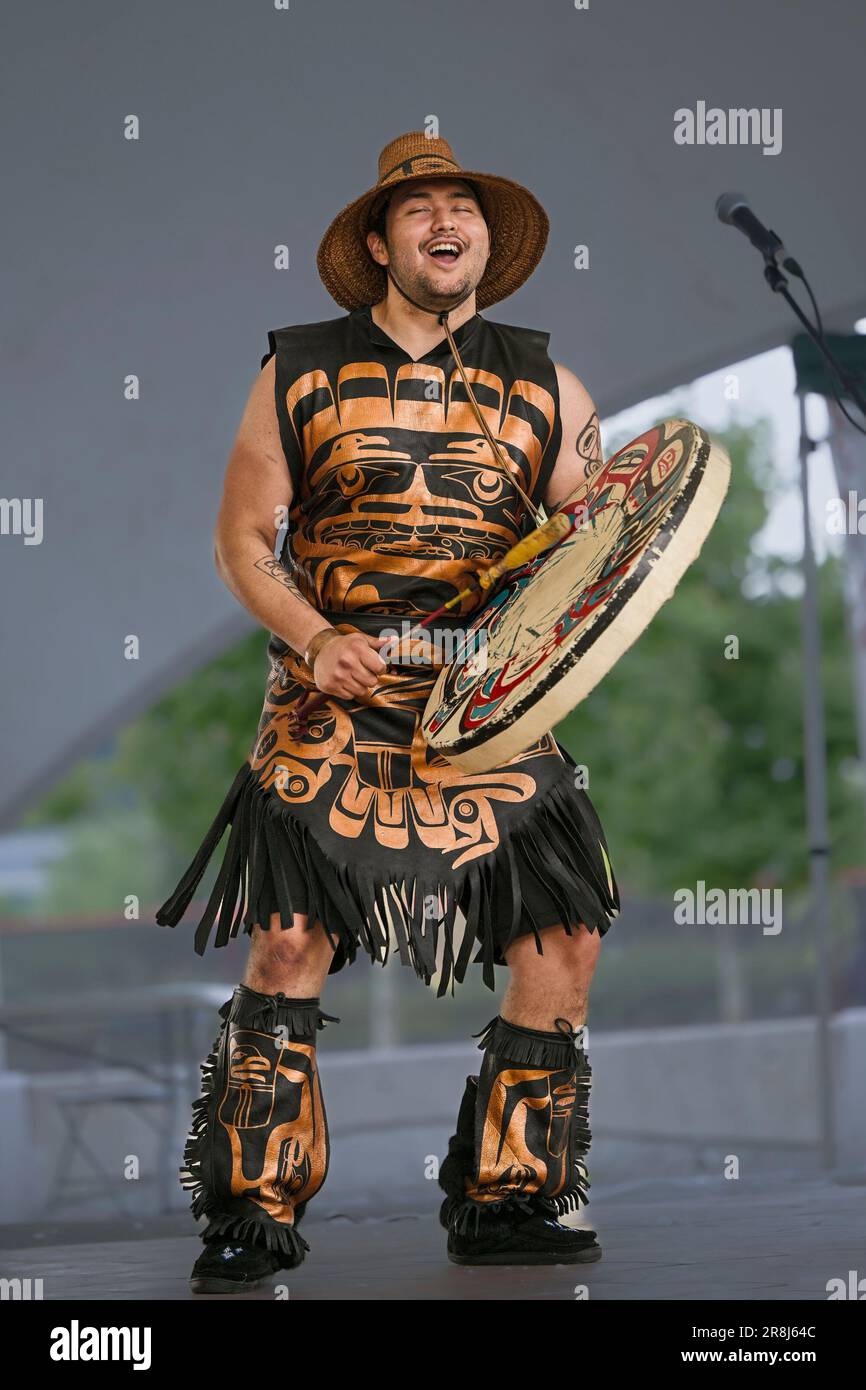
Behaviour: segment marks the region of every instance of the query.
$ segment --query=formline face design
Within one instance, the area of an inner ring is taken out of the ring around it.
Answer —
[[[248,1198],[277,1222],[292,1224],[295,1207],[315,1194],[324,1181],[328,1164],[328,1139],[314,1046],[238,1026],[231,1023],[228,1035],[228,1067],[224,1092],[216,1115],[224,1137],[219,1146],[220,1154],[229,1160],[229,1185],[231,1196]]]
[[[577,1094],[574,1069],[548,1070],[536,1068],[508,1068],[499,1072],[492,1083],[483,1115],[477,1178],[466,1180],[466,1197],[483,1204],[498,1201],[503,1197],[532,1194],[551,1198],[560,1195],[569,1176],[569,1144],[572,1114]]]
[[[475,418],[458,372],[416,362],[389,371],[384,364],[369,360],[341,366],[332,382],[325,371],[304,374],[286,393],[286,407],[305,466],[300,500],[292,513],[285,558],[303,595],[319,609],[422,616],[456,595],[478,569],[494,562],[520,537],[519,495],[500,467]],[[494,372],[469,369],[468,374],[490,430],[506,453],[524,490],[531,490],[538,480],[545,448],[554,435],[556,404],[552,394],[533,382],[519,379],[507,382]],[[459,613],[471,612],[475,601],[466,599]]]

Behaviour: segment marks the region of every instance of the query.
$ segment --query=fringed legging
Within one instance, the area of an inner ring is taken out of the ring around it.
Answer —
[[[214,1047],[202,1066],[203,1091],[193,1107],[193,1123],[184,1154],[182,1185],[192,1193],[192,1214],[209,1217],[203,1240],[232,1238],[262,1245],[279,1254],[287,1268],[300,1263],[309,1247],[296,1230],[298,1216],[326,1179],[329,1160],[329,1137],[316,1060],[316,1033],[327,1021],[340,1022],[320,1010],[318,998],[293,999],[281,994],[267,995],[240,984],[220,1011],[223,1023]]]
[[[591,1070],[584,1046],[584,1030],[574,1031],[567,1019],[558,1019],[555,1033],[524,1028],[497,1017],[484,1029],[479,1046],[485,1053],[479,1076],[468,1076],[456,1128],[440,1170],[439,1182],[446,1194],[441,1221],[461,1231],[474,1222],[476,1229],[484,1213],[544,1210],[560,1214],[588,1201],[589,1176],[585,1161],[591,1139],[588,1116]]]

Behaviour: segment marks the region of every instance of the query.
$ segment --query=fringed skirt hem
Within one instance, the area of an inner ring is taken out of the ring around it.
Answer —
[[[384,964],[393,948],[428,986],[438,974],[438,995],[463,980],[476,942],[485,985],[494,989],[494,965],[504,963],[504,953],[516,938],[532,933],[541,952],[540,932],[557,921],[569,934],[581,924],[604,935],[619,910],[619,898],[601,829],[588,795],[576,787],[567,761],[561,778],[535,798],[522,817],[505,832],[496,847],[450,874],[446,865],[436,874],[416,870],[410,880],[390,874],[384,853],[377,864],[334,863],[324,853],[311,831],[279,798],[260,785],[248,762],[242,765],[195,858],[155,917],[158,924],[175,927],[187,910],[218,843],[231,828],[222,864],[195,935],[195,950],[202,955],[213,929],[217,948],[257,924],[266,930],[277,913],[283,929],[293,927],[295,912],[320,921],[335,951],[331,972],[354,960],[360,945],[374,962]],[[465,927],[458,943],[457,912],[465,917]]]

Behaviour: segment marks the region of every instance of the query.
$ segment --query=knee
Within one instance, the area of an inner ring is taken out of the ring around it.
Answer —
[[[534,936],[519,938],[506,954],[506,960],[516,980],[544,984],[552,981],[575,987],[585,986],[592,976],[602,941],[597,930],[591,931],[582,923],[569,933],[561,926],[547,928],[540,933],[541,948],[539,952]]]
[[[312,928],[307,926],[307,918],[296,914],[292,928],[281,928],[279,915],[272,916],[267,931],[258,926],[253,929],[247,983],[263,992],[294,991],[317,993],[329,965],[332,949],[319,923]]]
[[[601,946],[601,936],[597,929],[591,930],[582,923],[572,929],[571,935],[563,932],[562,956],[565,969],[576,976],[582,977],[594,968]]]

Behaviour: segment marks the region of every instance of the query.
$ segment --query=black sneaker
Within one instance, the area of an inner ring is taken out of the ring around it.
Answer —
[[[602,1258],[602,1251],[594,1230],[572,1228],[557,1220],[552,1214],[539,1211],[529,1214],[521,1211],[509,1212],[506,1208],[496,1212],[479,1212],[477,1226],[473,1215],[462,1230],[453,1219],[448,1223],[447,1253],[449,1260],[458,1265],[552,1265],[596,1262]]]
[[[265,1248],[228,1237],[221,1240],[207,1243],[195,1263],[190,1278],[190,1286],[193,1293],[240,1293],[259,1286],[273,1276],[281,1267],[280,1257]]]

